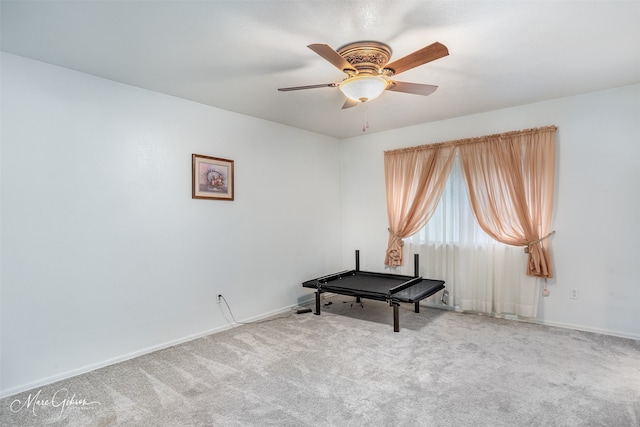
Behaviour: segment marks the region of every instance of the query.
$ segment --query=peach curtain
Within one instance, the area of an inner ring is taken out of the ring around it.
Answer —
[[[389,230],[389,239],[385,259],[385,265],[392,266],[403,266],[403,238],[413,235],[424,226],[432,215],[442,194],[454,157],[454,146],[424,146],[413,149],[404,149],[385,152],[385,177]]]
[[[495,240],[512,246],[524,246],[528,255],[527,275],[545,278],[554,277],[547,238],[553,233],[550,231],[554,199],[555,155],[555,126],[540,128],[408,148],[385,152],[385,176],[389,230],[389,239],[385,259],[385,266],[403,266],[403,239],[414,234],[424,226],[433,214],[441,196],[457,149],[458,150],[469,191],[473,211],[482,229]]]
[[[548,278],[553,277],[553,273],[548,241],[546,239],[551,233],[550,229],[554,202],[555,153],[555,126],[477,138],[468,143],[458,145],[459,153],[468,188],[472,208],[481,228],[495,240],[512,246],[523,246],[528,248],[528,258],[527,275]]]

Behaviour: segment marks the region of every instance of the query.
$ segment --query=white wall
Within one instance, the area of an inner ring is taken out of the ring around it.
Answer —
[[[216,303],[216,294],[224,294],[237,320],[244,320],[285,309],[307,295],[300,282],[341,267],[339,144],[333,139],[2,53],[1,214],[1,311],[0,392],[3,396],[229,326]],[[191,199],[191,153],[227,158],[235,160],[235,202]]]
[[[640,339],[640,165],[640,85],[626,87],[454,119],[381,133],[369,134],[341,141],[342,171],[343,264],[353,265],[353,249],[361,249],[361,268],[373,271],[384,271],[384,254],[387,242],[387,220],[384,189],[383,154],[385,150],[549,125],[557,125],[557,184],[555,217],[552,228],[558,232],[552,239],[552,252],[555,264],[556,278],[549,281],[550,297],[540,299],[538,320],[545,323]],[[579,291],[578,301],[568,298],[573,287]]]

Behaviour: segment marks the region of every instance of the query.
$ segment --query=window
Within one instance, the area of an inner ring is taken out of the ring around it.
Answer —
[[[405,255],[418,253],[420,257],[421,276],[425,277],[445,280],[449,296],[449,305],[456,310],[479,312],[493,314],[511,314],[527,317],[535,317],[537,308],[538,288],[539,279],[526,275],[526,257],[523,252],[523,248],[510,246],[495,241],[480,228],[473,214],[469,200],[468,191],[459,160],[456,156],[443,193],[435,213],[423,228],[417,233],[405,239]],[[440,305],[440,297],[429,298],[426,303]]]

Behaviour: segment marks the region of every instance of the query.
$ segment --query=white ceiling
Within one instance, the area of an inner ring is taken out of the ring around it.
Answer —
[[[211,1],[61,1],[1,0],[1,46],[4,51],[113,80],[259,118],[340,138],[361,135],[364,120],[369,121],[369,133],[631,84],[640,83],[640,1],[319,1],[315,0]],[[337,87],[278,93],[278,87],[340,82],[345,75],[305,46],[312,43],[324,43],[336,49],[349,42],[374,39],[392,47],[392,61],[437,41],[447,46],[451,55],[398,75],[395,80],[438,85],[439,89],[428,97],[386,91],[380,98],[347,110],[341,110],[344,99]]]

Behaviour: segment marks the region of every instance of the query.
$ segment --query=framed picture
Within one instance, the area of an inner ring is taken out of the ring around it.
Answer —
[[[234,161],[226,159],[195,154],[192,154],[192,198],[197,199],[201,199],[234,200]]]

